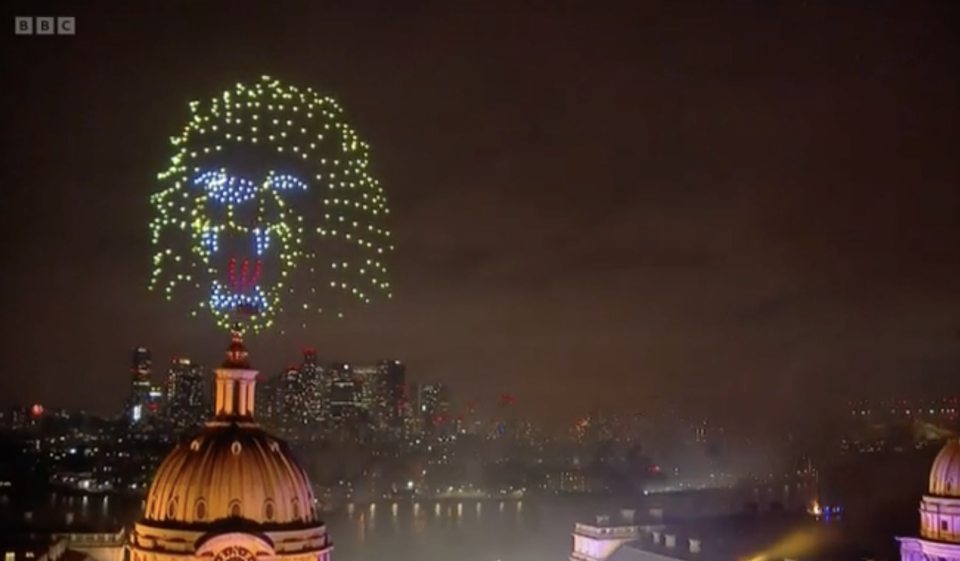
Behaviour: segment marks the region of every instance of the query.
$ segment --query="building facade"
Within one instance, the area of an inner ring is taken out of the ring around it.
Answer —
[[[204,394],[204,379],[202,366],[193,362],[188,358],[176,357],[172,359],[167,378],[164,407],[165,415],[174,425],[180,428],[186,428],[200,424],[205,419],[206,409],[206,400]]]
[[[901,559],[905,561],[949,561],[960,560],[960,440],[950,437],[935,459],[930,471],[928,494],[924,495],[920,503],[920,537],[898,537],[901,545]]]
[[[150,416],[151,392],[152,388],[151,384],[152,362],[150,349],[143,347],[138,347],[132,350],[131,379],[131,387],[124,414],[130,423],[139,423]]]
[[[235,331],[224,365],[215,371],[216,381],[214,416],[201,433],[179,444],[160,465],[150,486],[142,519],[135,524],[130,540],[131,561],[183,561],[187,560],[250,561],[265,559],[280,561],[329,561],[332,548],[323,522],[319,519],[311,484],[285,442],[265,432],[254,419],[257,372],[250,367],[241,336]]]

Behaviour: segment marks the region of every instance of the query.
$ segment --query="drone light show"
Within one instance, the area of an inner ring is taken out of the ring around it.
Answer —
[[[168,168],[158,175],[162,188],[150,197],[155,213],[150,226],[154,248],[150,288],[169,301],[183,302],[192,316],[210,315],[219,327],[230,330],[238,322],[244,331],[256,333],[273,326],[281,313],[294,325],[307,327],[312,319],[323,316],[341,318],[353,304],[365,305],[392,294],[385,257],[394,250],[390,232],[384,223],[389,211],[384,191],[369,171],[369,147],[345,120],[338,102],[313,90],[287,86],[267,76],[252,84],[239,83],[212,99],[189,103],[190,117],[178,135],[171,138],[173,151]]]

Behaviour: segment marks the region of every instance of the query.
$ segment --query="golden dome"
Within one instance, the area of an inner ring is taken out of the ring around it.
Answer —
[[[329,561],[333,546],[315,509],[313,493],[307,476],[294,459],[286,443],[264,432],[254,420],[257,372],[250,367],[240,331],[234,331],[226,360],[216,372],[214,417],[198,435],[183,441],[164,459],[153,478],[147,497],[143,519],[134,524],[130,537],[131,561],[165,561],[263,559],[278,561]]]
[[[302,526],[318,522],[314,508],[314,498],[308,478],[292,456],[286,443],[269,435],[255,425],[230,423],[222,425],[211,424],[200,434],[179,444],[164,460],[155,475],[147,497],[144,521],[149,524],[184,526],[202,525],[224,519],[247,520],[270,526]]]
[[[950,437],[933,462],[929,478],[929,493],[934,496],[949,497],[960,497],[960,439]]]

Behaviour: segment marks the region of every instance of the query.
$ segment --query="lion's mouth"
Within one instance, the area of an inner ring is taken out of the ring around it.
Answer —
[[[241,260],[235,257],[231,257],[228,262],[227,269],[227,285],[231,291],[237,294],[248,294],[256,288],[260,279],[263,269],[263,262],[259,259],[252,260],[246,259]]]
[[[267,293],[261,285],[264,268],[264,262],[260,259],[254,259],[230,257],[226,265],[223,278],[213,281],[209,303],[211,308],[223,312],[256,315],[263,313],[269,308]]]

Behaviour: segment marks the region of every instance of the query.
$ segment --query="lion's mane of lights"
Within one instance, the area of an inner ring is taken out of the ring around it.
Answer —
[[[239,319],[251,333],[271,327],[279,314],[292,308],[302,317],[301,327],[307,327],[306,318],[321,313],[341,318],[351,301],[367,305],[379,297],[392,297],[384,256],[394,249],[384,220],[389,211],[383,190],[369,171],[369,147],[343,118],[343,111],[334,99],[266,77],[252,84],[240,84],[205,102],[194,101],[189,104],[191,117],[179,135],[170,138],[174,150],[168,168],[157,175],[162,188],[150,198],[156,212],[150,226],[154,249],[150,287],[168,300],[187,301],[191,316],[210,315],[221,328],[228,329]],[[235,293],[219,281],[225,278],[221,256],[221,238],[228,235],[250,238],[256,256],[275,250],[280,266],[277,282],[258,284],[245,293]],[[259,158],[271,155],[280,169],[268,171],[265,177],[252,178],[234,174],[231,165],[230,149],[240,146],[254,149]],[[238,218],[240,205],[256,205],[253,225]],[[294,282],[295,275],[306,275],[305,282]],[[248,313],[236,314],[238,308],[245,308]]]

